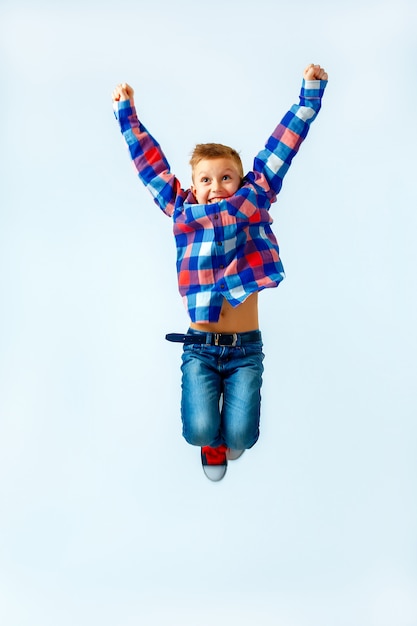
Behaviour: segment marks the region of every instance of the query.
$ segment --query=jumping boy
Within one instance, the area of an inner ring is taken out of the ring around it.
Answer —
[[[168,162],[159,145],[137,118],[132,88],[125,83],[118,85],[112,93],[115,114],[135,168],[141,180],[152,194],[157,205],[172,219],[177,251],[178,286],[191,321],[187,334],[168,334],[167,340],[183,342],[181,415],[186,442],[201,447],[201,459],[204,472],[211,481],[219,481],[225,476],[228,460],[235,459],[255,444],[259,436],[260,407],[263,366],[262,339],[258,322],[258,292],[265,288],[276,287],[285,278],[277,241],[271,229],[272,219],[268,211],[281,188],[283,178],[318,112],[328,76],[320,66],[311,63],[304,72],[299,104],[291,107],[255,159],[252,171],[244,175],[239,153],[223,144],[197,144],[191,157],[192,185],[186,191],[171,172]]]

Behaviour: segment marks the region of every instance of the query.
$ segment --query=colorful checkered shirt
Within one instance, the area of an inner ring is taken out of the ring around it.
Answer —
[[[167,160],[159,145],[138,119],[135,109],[129,100],[115,103],[115,114],[139,177],[152,194],[157,205],[172,219],[177,249],[178,286],[191,320],[198,323],[218,321],[224,297],[233,306],[238,306],[252,293],[266,288],[278,286],[285,276],[277,241],[271,229],[272,219],[268,211],[281,188],[283,179],[320,108],[326,81],[303,81],[299,105],[292,106],[254,160],[253,170],[245,176],[238,191],[232,196],[211,204],[199,204],[190,189],[184,190],[176,177],[172,174]]]

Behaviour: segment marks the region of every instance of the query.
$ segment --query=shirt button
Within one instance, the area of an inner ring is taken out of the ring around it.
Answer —
[[[222,244],[221,240],[220,242],[219,240],[217,243],[218,246],[221,246]]]
[[[224,269],[224,265],[222,263],[219,267],[220,269]]]
[[[224,289],[225,288],[225,284],[223,283],[220,285],[221,289]]]
[[[219,217],[218,213],[217,215],[216,213],[214,216],[214,220],[215,218],[217,220]]]

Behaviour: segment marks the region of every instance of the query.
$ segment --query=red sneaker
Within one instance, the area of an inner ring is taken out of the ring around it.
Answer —
[[[210,480],[216,482],[221,480],[227,472],[227,460],[226,456],[227,446],[223,444],[217,448],[213,448],[209,446],[205,446],[201,448],[201,460],[204,473]]]

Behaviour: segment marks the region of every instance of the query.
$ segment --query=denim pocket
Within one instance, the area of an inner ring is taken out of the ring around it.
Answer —
[[[201,352],[201,350],[203,346],[202,344],[184,343],[183,348],[183,353],[190,353],[195,352],[193,353]]]
[[[263,361],[264,356],[263,349],[262,351],[263,346],[262,342],[253,342],[255,343],[244,344],[246,345],[242,346],[243,354],[246,356],[256,356],[260,355]]]

